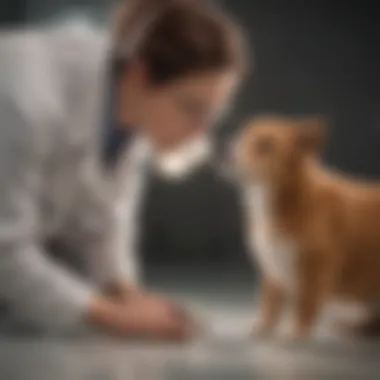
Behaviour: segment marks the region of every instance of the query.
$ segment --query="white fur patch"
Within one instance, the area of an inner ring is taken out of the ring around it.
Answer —
[[[295,261],[295,244],[291,240],[273,233],[273,227],[270,210],[270,193],[266,187],[259,185],[245,187],[246,208],[248,208],[249,224],[249,241],[253,256],[257,261],[264,273],[280,282],[285,287],[289,290],[294,290],[295,286],[296,274],[294,273]]]
[[[350,302],[337,299],[329,302],[326,306],[326,315],[329,319],[336,320],[348,323],[360,323],[366,320],[369,316],[369,310],[365,304],[357,302]]]

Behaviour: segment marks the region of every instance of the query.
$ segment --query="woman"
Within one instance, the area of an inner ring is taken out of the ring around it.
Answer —
[[[140,142],[131,143],[131,134],[139,135],[157,155],[175,149],[180,141],[195,140],[215,122],[232,97],[242,76],[245,64],[244,47],[241,34],[233,23],[222,11],[211,5],[189,0],[142,0],[129,2],[119,9],[115,31],[110,41],[103,41],[93,34],[83,38],[57,33],[31,32],[13,33],[8,31],[0,40],[1,87],[0,110],[2,121],[0,132],[0,295],[13,322],[35,329],[56,333],[87,326],[123,336],[137,335],[151,338],[182,339],[191,335],[191,323],[178,308],[163,299],[145,293],[132,284],[132,243],[125,230],[126,218],[133,216],[134,208],[133,195],[139,193],[140,180],[133,180],[134,173],[139,177],[138,156]],[[79,272],[65,268],[62,262],[76,261]],[[107,108],[103,104],[105,99],[110,99]],[[106,108],[106,117],[101,117]]]

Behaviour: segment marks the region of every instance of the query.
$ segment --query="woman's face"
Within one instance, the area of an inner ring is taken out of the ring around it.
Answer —
[[[228,106],[230,100],[238,83],[238,77],[234,72],[224,71],[190,75],[182,79],[174,81],[164,85],[156,86],[152,85],[137,74],[134,78],[134,110],[141,132],[147,136],[158,150],[168,150],[190,139],[207,132],[210,127],[215,123]]]

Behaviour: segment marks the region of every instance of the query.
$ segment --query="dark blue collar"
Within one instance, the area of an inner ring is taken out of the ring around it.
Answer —
[[[103,140],[101,156],[103,164],[107,168],[111,168],[115,166],[123,150],[126,149],[133,135],[132,133],[132,129],[127,126],[122,125],[117,121],[116,106],[116,87],[117,81],[111,79],[111,83],[107,92],[105,100],[105,113],[103,131]]]

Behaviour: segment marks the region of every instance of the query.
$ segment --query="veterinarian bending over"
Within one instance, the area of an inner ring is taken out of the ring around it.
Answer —
[[[82,37],[50,31],[8,32],[0,37],[0,184],[0,293],[3,314],[7,313],[14,324],[49,333],[64,333],[85,326],[123,336],[137,335],[151,338],[182,339],[191,335],[191,322],[175,306],[158,297],[138,289],[133,251],[133,226],[125,223],[133,215],[141,185],[141,171],[139,166],[140,142],[131,142],[132,130],[145,138],[147,147],[152,146],[156,152],[173,150],[178,142],[195,138],[212,125],[236,89],[242,73],[244,57],[242,37],[236,27],[221,10],[197,1],[175,0],[130,1],[120,8],[112,37],[108,40],[94,34]]]

